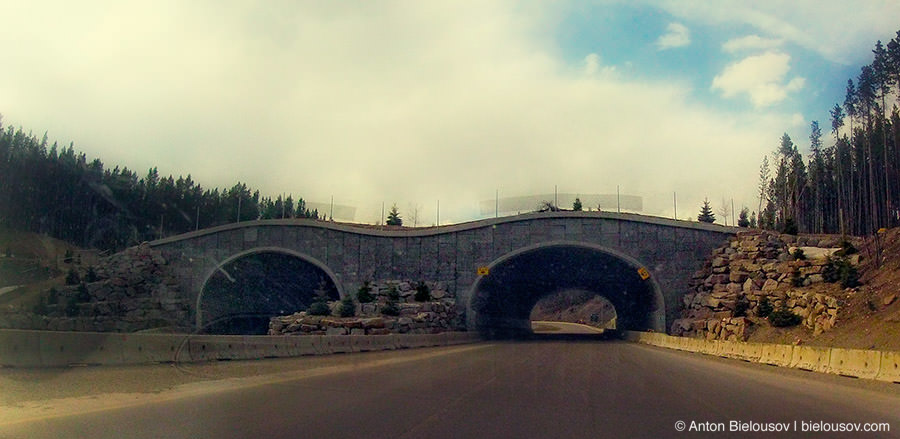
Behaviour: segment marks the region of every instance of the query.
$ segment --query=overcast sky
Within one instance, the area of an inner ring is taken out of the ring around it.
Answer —
[[[479,219],[480,200],[552,192],[599,194],[621,192],[644,197],[644,213],[672,216],[672,192],[678,193],[678,218],[695,218],[704,196],[718,209],[724,198],[755,209],[758,166],[786,131],[806,154],[810,121],[816,119],[829,132],[828,108],[842,100],[845,82],[869,61],[875,40],[889,41],[900,27],[900,2],[886,1],[699,1],[508,2],[504,1],[145,1],[1,1],[0,113],[4,124],[26,128],[102,159],[107,166],[127,166],[142,175],[153,165],[164,175],[190,174],[205,187],[230,186],[239,179],[269,195],[288,193],[310,200],[358,207],[357,222],[378,222],[382,203],[398,205],[402,213],[419,206],[419,224],[433,224],[439,199],[442,223]]]

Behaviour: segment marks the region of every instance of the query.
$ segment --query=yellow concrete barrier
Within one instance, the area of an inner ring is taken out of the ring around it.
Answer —
[[[801,346],[797,346],[792,353],[791,367],[800,369],[826,373],[829,372],[829,366],[831,349],[821,347]]]
[[[732,341],[720,340],[719,343],[719,348],[717,352],[717,355],[724,358],[736,358],[737,343]]]
[[[738,358],[745,361],[754,362],[759,362],[761,356],[762,344],[758,343],[752,343],[742,342],[738,344],[740,345]]]
[[[882,351],[879,372],[875,378],[878,380],[891,382],[900,383],[900,352],[892,351]]]
[[[868,350],[850,349],[832,348],[830,353],[829,364],[829,368],[831,373],[862,378],[873,379],[879,374],[882,357],[881,352]]]
[[[761,349],[761,356],[759,361],[762,363],[783,367],[789,367],[793,356],[793,346],[780,344],[764,344]]]

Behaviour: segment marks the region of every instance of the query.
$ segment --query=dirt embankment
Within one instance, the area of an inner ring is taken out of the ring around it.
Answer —
[[[63,284],[65,275],[69,268],[81,258],[82,250],[72,244],[39,234],[27,232],[20,232],[0,229],[0,301],[1,305],[19,305],[27,307],[33,306],[37,292]]]

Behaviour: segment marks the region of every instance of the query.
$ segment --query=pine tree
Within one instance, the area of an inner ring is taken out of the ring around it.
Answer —
[[[749,218],[750,214],[749,212],[749,208],[743,207],[740,212],[739,216],[738,223],[737,223],[739,227],[743,227],[745,228],[750,226],[751,222]]]
[[[390,226],[402,226],[403,222],[396,204],[394,204],[391,209],[388,215],[387,219],[386,224]]]
[[[708,223],[713,223],[715,220],[715,216],[711,207],[710,206],[708,199],[704,199],[704,203],[702,207],[698,216],[698,221]]]
[[[582,211],[582,203],[580,199],[581,198],[576,197],[575,201],[573,203],[573,211]]]

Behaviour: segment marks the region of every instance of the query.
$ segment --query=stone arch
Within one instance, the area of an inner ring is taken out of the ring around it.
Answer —
[[[482,331],[492,326],[509,329],[515,332],[530,332],[530,323],[520,315],[524,307],[532,307],[539,298],[565,287],[591,288],[599,294],[602,290],[598,281],[606,277],[611,279],[620,278],[615,285],[607,284],[601,294],[614,304],[618,313],[623,313],[627,315],[623,322],[624,329],[651,329],[661,332],[665,331],[666,308],[662,289],[652,275],[646,280],[640,278],[638,271],[644,264],[632,257],[617,250],[595,244],[563,240],[540,243],[528,246],[506,253],[488,264],[489,275],[479,277],[471,286],[467,296],[467,325],[469,329]],[[581,281],[558,278],[554,279],[552,274],[536,271],[520,273],[536,260],[545,257],[551,261],[568,253],[576,260],[558,276],[584,277]],[[517,284],[527,284],[530,279],[535,278],[537,293],[523,294],[504,292],[496,286],[517,273],[518,277],[506,288],[513,288]],[[617,296],[611,288],[624,286],[636,290],[641,297],[637,304],[640,309],[628,311],[623,305],[626,292]],[[497,294],[507,294],[514,308],[509,315],[497,310],[495,304]],[[594,276],[584,274],[588,263],[604,262],[604,266],[611,266],[611,271],[596,271]],[[517,272],[514,266],[518,260],[527,265]],[[561,285],[551,286],[546,282],[558,281]]]
[[[195,309],[196,315],[195,320],[196,330],[201,331],[208,322],[203,321],[204,310],[203,303],[207,288],[214,277],[219,273],[231,280],[229,275],[225,268],[234,263],[253,255],[271,254],[291,257],[321,273],[320,278],[336,291],[339,298],[343,298],[345,294],[335,273],[326,265],[315,257],[293,250],[280,247],[263,246],[249,249],[236,253],[216,264],[205,272],[196,298]],[[254,313],[245,313],[249,316]],[[298,310],[287,310],[293,312]]]

